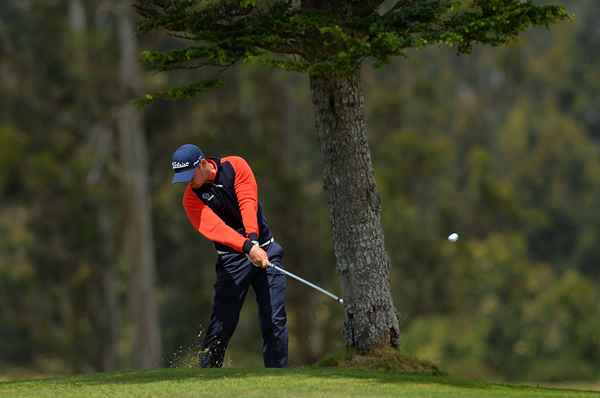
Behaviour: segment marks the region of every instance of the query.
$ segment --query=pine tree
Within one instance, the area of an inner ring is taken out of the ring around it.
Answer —
[[[520,32],[534,26],[546,26],[569,17],[566,11],[557,5],[536,5],[530,0],[289,0],[137,0],[136,7],[142,18],[140,25],[141,31],[162,30],[191,44],[187,47],[168,51],[144,51],[146,64],[157,70],[196,69],[216,70],[216,76],[163,92],[145,95],[146,102],[161,98],[187,98],[221,84],[220,74],[232,66],[245,63],[259,64],[308,74],[322,154],[324,186],[328,196],[337,269],[341,277],[345,307],[345,336],[347,346],[364,353],[383,346],[398,346],[399,328],[389,284],[390,263],[385,249],[380,217],[380,200],[375,185],[364,114],[364,99],[360,78],[360,66],[366,62],[379,66],[385,65],[391,57],[405,55],[407,50],[434,45],[453,46],[460,54],[468,53],[477,44],[500,46],[516,39]]]

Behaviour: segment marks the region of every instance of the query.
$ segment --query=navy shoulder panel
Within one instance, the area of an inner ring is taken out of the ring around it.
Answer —
[[[235,171],[232,165],[227,161],[220,161],[219,166],[219,174],[217,177],[216,183],[228,188],[233,188],[235,180]]]

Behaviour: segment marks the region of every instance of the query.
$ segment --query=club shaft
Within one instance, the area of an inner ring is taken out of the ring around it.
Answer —
[[[343,304],[343,299],[342,299],[330,292],[292,273],[269,262],[269,266],[284,274],[301,282],[327,295],[338,302]]]

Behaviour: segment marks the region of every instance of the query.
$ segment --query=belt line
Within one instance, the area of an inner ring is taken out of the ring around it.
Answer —
[[[261,244],[259,244],[259,248],[260,246],[261,248],[267,246],[272,243],[274,242],[274,237],[273,237]],[[228,251],[223,251],[217,250],[217,254],[221,255],[233,253],[234,252]]]

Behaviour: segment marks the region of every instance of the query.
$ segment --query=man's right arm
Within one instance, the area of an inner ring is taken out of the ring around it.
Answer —
[[[183,201],[183,206],[186,212],[188,219],[194,228],[205,237],[211,241],[225,245],[238,252],[249,253],[253,245],[251,241],[247,239],[229,226],[196,196],[189,184],[184,192]]]

